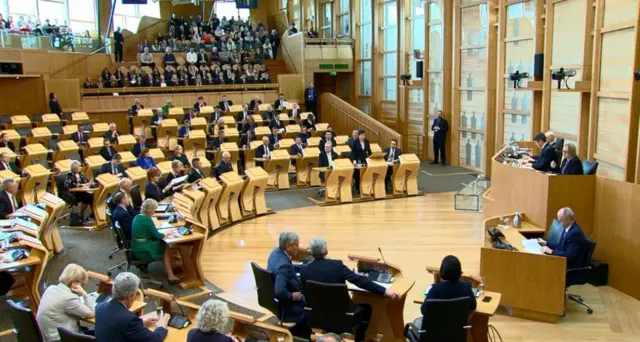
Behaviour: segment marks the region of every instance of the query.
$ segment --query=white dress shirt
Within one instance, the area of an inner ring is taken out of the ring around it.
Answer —
[[[188,52],[186,55],[186,61],[191,64],[193,64],[197,62],[197,54],[194,52]]]
[[[330,167],[332,168],[333,166],[332,153],[330,152],[324,152],[327,154],[327,158],[329,166]]]
[[[388,159],[388,162],[392,162],[394,161],[395,149],[396,148],[390,148]]]

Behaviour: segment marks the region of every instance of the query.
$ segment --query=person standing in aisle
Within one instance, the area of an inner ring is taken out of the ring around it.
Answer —
[[[123,63],[123,54],[124,38],[121,32],[120,26],[119,28],[118,26],[116,30],[114,33],[114,47],[115,61],[119,63]]]

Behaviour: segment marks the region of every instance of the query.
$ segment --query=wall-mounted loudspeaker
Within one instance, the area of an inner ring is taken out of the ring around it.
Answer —
[[[541,78],[543,77],[544,59],[544,54],[540,53],[541,54],[535,54],[534,61],[534,77],[537,77]]]
[[[423,69],[424,61],[416,61],[416,78],[418,79],[422,79],[423,77]]]

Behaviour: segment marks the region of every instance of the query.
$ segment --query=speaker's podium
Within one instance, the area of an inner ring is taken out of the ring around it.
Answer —
[[[266,205],[265,194],[264,195],[268,182],[269,176],[265,170],[260,167],[256,167],[245,170],[247,177],[246,184],[242,190],[240,202],[243,216],[261,215],[267,213],[268,209]]]
[[[218,216],[221,225],[224,225],[241,220],[242,216],[239,205],[239,197],[244,185],[244,182],[240,176],[234,172],[228,172],[221,175],[220,178],[223,184],[223,188],[217,207]]]
[[[417,179],[420,165],[420,159],[414,154],[402,154],[399,158],[400,162],[399,166],[396,168],[392,178],[393,192],[394,195],[405,195],[410,196],[418,194],[418,183]]]
[[[510,159],[507,155],[512,153],[504,153],[509,149],[508,145],[491,158],[491,185],[484,197],[483,210],[485,217],[499,216],[505,213],[526,212],[529,220],[534,224],[548,230],[557,215],[558,210],[564,207],[570,207],[576,214],[576,218],[585,232],[591,232],[593,227],[594,215],[595,175],[557,175],[540,172],[529,168],[522,167],[521,159]],[[518,142],[518,148],[536,151],[535,145],[531,142]],[[579,188],[579,195],[575,192]]]
[[[388,166],[385,160],[379,157],[374,157],[370,158],[367,158],[367,167],[359,170],[361,172],[360,183],[360,188],[361,198],[370,198],[381,199],[386,197],[386,193],[385,178]]]
[[[273,150],[270,154],[270,159],[264,163],[266,163],[265,169],[269,176],[268,185],[274,187],[278,189],[289,189],[289,181],[288,172],[290,160],[291,158],[287,150]]]
[[[146,138],[151,137],[152,133],[151,132],[151,127],[152,123],[153,113],[152,109],[140,109],[137,114],[138,115],[133,116],[133,121],[134,129],[133,131],[135,136],[143,136]]]
[[[352,202],[351,183],[352,183],[354,166],[349,159],[337,159],[333,161],[333,169],[326,169],[325,178],[325,201],[329,202],[332,201],[338,201],[341,203],[345,203]]]
[[[352,255],[348,255],[349,260],[356,262],[356,272],[360,274],[366,275],[371,279],[376,278],[376,274],[379,274],[378,279],[386,274],[390,276],[390,283],[379,283],[383,286],[394,290],[400,294],[400,300],[395,300],[366,291],[350,284],[348,286],[352,294],[352,298],[355,303],[368,304],[372,306],[372,316],[367,330],[366,339],[370,341],[375,340],[378,333],[384,336],[384,341],[393,341],[404,342],[405,340],[403,333],[405,323],[403,317],[405,303],[407,295],[414,285],[415,282],[404,278],[400,268],[392,264],[387,263],[378,259],[365,256]]]
[[[319,156],[320,152],[319,149],[312,147],[310,148],[308,147],[304,149],[304,155],[296,161],[296,175],[297,185],[300,186],[310,185],[311,186],[319,186],[321,183],[319,177],[319,173],[313,170],[314,168],[318,167],[319,161]]]
[[[161,123],[157,128],[157,147],[161,149],[168,150],[174,150],[178,143],[177,137],[178,129],[178,122],[174,119],[164,119]]]

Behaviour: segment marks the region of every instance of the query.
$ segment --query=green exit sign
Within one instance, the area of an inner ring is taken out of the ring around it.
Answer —
[[[319,67],[321,69],[333,69],[334,67],[334,65],[332,64],[320,64]]]
[[[348,69],[349,67],[349,65],[347,64],[335,64],[335,69]]]

